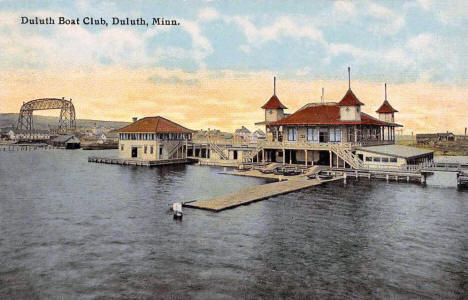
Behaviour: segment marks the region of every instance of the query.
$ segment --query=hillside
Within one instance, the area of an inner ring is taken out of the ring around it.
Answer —
[[[115,129],[123,127],[129,124],[129,122],[109,121],[98,120],[80,119],[76,120],[77,129],[84,128],[91,128],[96,124],[97,127],[101,127],[109,129]],[[37,129],[46,129],[57,126],[58,122],[58,117],[44,116],[33,116],[34,128]],[[0,128],[14,126],[16,126],[18,115],[17,113],[4,113],[0,115]]]

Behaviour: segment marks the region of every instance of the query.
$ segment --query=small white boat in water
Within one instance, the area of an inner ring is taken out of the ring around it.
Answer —
[[[177,219],[181,219],[183,216],[182,207],[182,203],[178,202],[177,203],[173,203],[172,210],[173,210],[174,218]]]

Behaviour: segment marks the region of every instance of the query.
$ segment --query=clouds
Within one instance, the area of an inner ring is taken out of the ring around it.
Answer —
[[[461,98],[459,91],[468,82],[468,39],[466,30],[468,11],[467,5],[460,1],[442,2],[429,0],[411,1],[317,1],[295,2],[271,1],[267,7],[263,2],[238,1],[228,4],[221,2],[131,2],[102,1],[94,4],[83,0],[70,4],[52,0],[45,4],[26,5],[16,1],[0,7],[0,74],[4,82],[12,74],[24,74],[14,79],[18,87],[2,82],[0,97],[2,104],[8,99],[19,101],[30,98],[36,93],[69,95],[91,105],[80,112],[90,117],[105,103],[130,107],[132,114],[144,113],[172,114],[189,122],[193,102],[202,101],[210,105],[203,112],[213,125],[220,124],[226,119],[231,126],[251,123],[262,116],[257,106],[270,96],[271,76],[279,75],[282,97],[294,107],[300,106],[324,85],[330,98],[342,97],[341,90],[347,83],[336,80],[346,78],[346,68],[349,64],[353,70],[353,86],[365,85],[360,95],[372,105],[380,104],[381,96],[371,91],[386,81],[403,89],[397,99],[396,106],[416,105],[418,101],[430,99],[431,95],[413,91],[415,86],[425,88],[438,95],[437,87],[443,86],[444,92],[450,94],[452,85],[456,95],[447,97],[457,103]],[[24,26],[18,24],[21,15],[36,16],[64,16],[75,17],[94,16],[98,13],[104,17],[143,17],[149,20],[153,17],[177,18],[181,26],[169,27],[162,26],[148,27]],[[127,119],[130,112],[116,109],[109,117]],[[403,121],[418,127],[418,123],[402,113]],[[233,107],[229,114],[222,116],[228,105]],[[165,100],[174,103],[165,108]],[[200,122],[193,127],[205,126]],[[416,110],[408,114],[417,114]]]

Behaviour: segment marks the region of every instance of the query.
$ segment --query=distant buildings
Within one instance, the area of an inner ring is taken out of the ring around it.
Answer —
[[[420,134],[416,134],[416,140],[418,144],[426,144],[443,141],[453,141],[455,140],[455,136],[454,134],[450,132],[445,132],[447,133],[434,133]]]
[[[192,138],[193,131],[167,119],[159,116],[154,117],[147,117],[137,120],[133,123],[116,131],[119,133],[119,157],[126,159],[135,159],[151,161],[156,160],[165,160],[183,158],[187,158],[187,144]]]
[[[14,129],[10,129],[8,132],[8,137],[10,140],[17,141],[46,141],[50,140],[51,136],[58,136],[56,135],[51,134],[49,130],[32,130]]]
[[[240,129],[236,129],[234,133],[234,135],[239,138],[240,138],[245,141],[249,141],[250,140],[251,132],[249,129],[244,126],[243,125]]]

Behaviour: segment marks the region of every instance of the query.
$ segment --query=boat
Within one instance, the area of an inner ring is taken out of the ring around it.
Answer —
[[[284,169],[283,171],[283,175],[286,176],[291,176],[298,175],[301,173],[295,169]]]
[[[316,179],[317,178],[317,174],[313,173],[306,176],[310,179]]]
[[[179,203],[173,203],[172,209],[173,211],[173,218],[176,219],[182,219],[183,215],[182,210],[182,203],[178,202]]]
[[[320,174],[317,176],[321,179],[332,179],[333,177],[332,175],[328,174]]]

